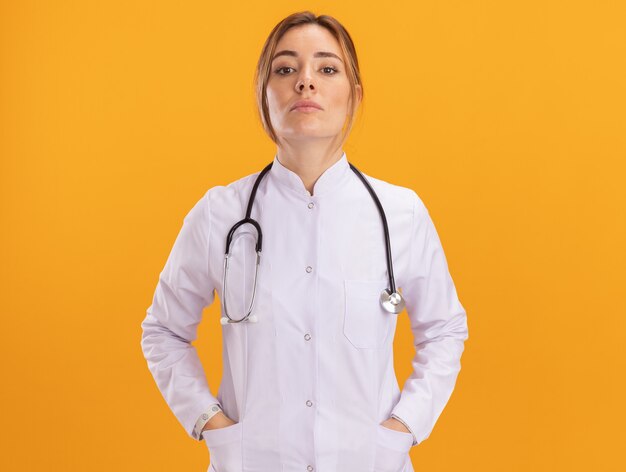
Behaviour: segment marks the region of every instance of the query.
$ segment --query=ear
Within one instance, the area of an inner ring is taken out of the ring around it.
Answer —
[[[362,92],[362,88],[360,84],[356,84],[355,88],[356,88],[358,100],[359,105],[361,103],[363,94]]]

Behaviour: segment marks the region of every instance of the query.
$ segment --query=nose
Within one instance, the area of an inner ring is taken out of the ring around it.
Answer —
[[[306,87],[307,88],[311,90],[315,90],[315,86],[314,85],[309,77],[305,77],[305,78],[299,80],[296,84],[296,91],[299,92],[303,91]]]

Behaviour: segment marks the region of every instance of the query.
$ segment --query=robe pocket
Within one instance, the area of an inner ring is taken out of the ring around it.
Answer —
[[[210,458],[210,467],[217,472],[241,472],[243,467],[242,452],[242,424],[239,422],[232,425],[221,428],[206,430],[202,432],[202,436],[209,450]]]
[[[413,434],[394,430],[378,424],[375,458],[375,463],[374,472],[402,472],[409,458],[409,452],[413,444]]]
[[[344,280],[345,294],[345,310],[343,331],[348,340],[357,348],[381,348],[387,339],[392,321],[391,317],[396,315],[388,312],[380,305],[380,294],[387,287],[388,279],[380,279],[378,280]]]

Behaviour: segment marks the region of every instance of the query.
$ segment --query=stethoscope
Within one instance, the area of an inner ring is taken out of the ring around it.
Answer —
[[[248,201],[246,214],[245,218],[234,224],[227,235],[224,263],[223,288],[222,304],[225,316],[221,317],[221,324],[236,323],[244,321],[257,322],[258,318],[251,314],[253,309],[254,305],[262,246],[262,231],[258,222],[250,217],[253,203],[259,183],[272,166],[273,161],[261,171],[254,184]],[[247,313],[240,319],[235,320],[229,315],[226,302],[227,296],[227,275],[230,253],[230,246],[234,232],[242,225],[247,223],[252,224],[256,229],[257,233],[256,252],[256,263],[253,286],[253,293]],[[385,238],[389,288],[385,288],[381,293],[379,300],[383,308],[390,313],[397,314],[401,313],[405,307],[405,302],[403,297],[396,289],[392,266],[391,249],[387,222],[384,210],[376,194],[370,184],[356,167],[349,163],[350,167],[363,183],[369,192],[377,206],[382,222]]]

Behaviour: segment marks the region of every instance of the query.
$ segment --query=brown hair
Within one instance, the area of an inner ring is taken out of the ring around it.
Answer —
[[[346,72],[350,85],[350,108],[347,122],[340,146],[344,144],[352,128],[358,104],[358,95],[357,84],[361,86],[361,98],[363,94],[363,89],[355,46],[349,34],[342,24],[333,17],[328,15],[316,15],[308,10],[291,14],[282,20],[273,28],[265,42],[255,71],[254,82],[257,110],[265,131],[274,143],[278,144],[279,139],[271,123],[268,106],[266,90],[271,71],[271,60],[275,52],[277,44],[289,28],[310,24],[316,24],[327,29],[338,42],[346,61]]]

